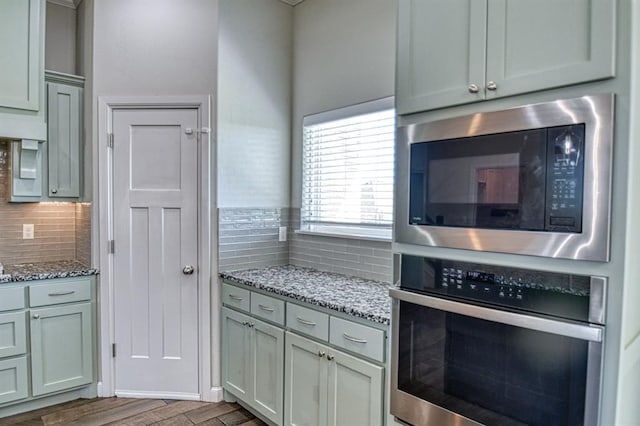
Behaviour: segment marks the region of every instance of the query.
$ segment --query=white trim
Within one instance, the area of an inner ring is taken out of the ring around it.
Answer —
[[[120,390],[116,391],[116,397],[131,398],[167,399],[200,401],[200,394],[182,393],[152,392],[124,391]]]
[[[303,117],[303,126],[310,126],[316,124],[342,119],[354,116],[378,112],[386,110],[394,109],[395,105],[395,99],[393,95],[389,97],[383,98],[331,110],[308,115]]]
[[[284,3],[288,4],[292,6],[299,4],[305,0],[280,0]]]
[[[74,9],[76,9],[80,1],[76,0],[77,1],[71,0],[47,0],[48,3],[50,3],[69,8]]]
[[[212,128],[212,107],[211,96],[139,96],[123,97],[99,96],[98,101],[97,172],[97,186],[96,197],[99,201],[98,222],[98,237],[95,243],[98,248],[100,271],[99,307],[100,339],[100,358],[101,376],[97,394],[102,397],[115,396],[114,360],[111,355],[111,344],[115,341],[114,334],[113,255],[108,253],[107,244],[113,234],[113,198],[110,190],[112,177],[112,159],[107,136],[112,130],[111,118],[115,109],[182,108],[191,108],[199,110],[199,128]],[[218,292],[211,292],[212,278],[217,279],[217,258],[216,254],[217,241],[216,176],[215,172],[216,152],[213,137],[214,131],[201,132],[199,144],[199,182],[198,233],[202,238],[198,241],[199,263],[198,285],[199,295],[199,394],[196,399],[211,401],[219,400],[220,370],[218,359],[213,359],[212,347],[219,354]],[[191,399],[190,394],[174,394],[182,399]],[[136,393],[139,397],[143,397],[143,393]]]

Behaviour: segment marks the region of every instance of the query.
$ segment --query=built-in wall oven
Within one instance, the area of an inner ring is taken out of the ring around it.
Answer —
[[[558,273],[403,255],[401,261],[400,288],[392,290],[392,346],[391,413],[400,420],[413,425],[456,426],[481,424],[505,426],[514,425],[598,425],[605,318],[606,278]]]
[[[398,127],[396,142],[395,241],[402,243],[585,260],[609,261],[609,221],[614,98],[611,93],[522,106],[515,108]]]

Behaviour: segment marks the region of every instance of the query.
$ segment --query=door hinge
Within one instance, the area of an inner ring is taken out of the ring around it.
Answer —
[[[107,141],[107,147],[109,148],[113,148],[114,146],[114,134],[112,133],[108,133],[107,136],[108,136]]]
[[[116,345],[114,342],[112,345],[112,357],[116,358]]]
[[[115,241],[113,240],[109,240],[108,243],[108,253],[110,254],[114,254],[115,252]]]

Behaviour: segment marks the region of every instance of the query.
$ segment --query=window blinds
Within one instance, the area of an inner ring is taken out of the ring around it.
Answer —
[[[303,128],[303,175],[302,224],[352,225],[379,226],[390,227],[392,223],[393,208],[395,113],[394,108],[324,121],[316,117],[310,125],[306,119]]]

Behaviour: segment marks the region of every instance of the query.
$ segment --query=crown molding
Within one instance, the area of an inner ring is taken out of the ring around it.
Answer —
[[[279,0],[281,1],[292,6],[294,6],[300,3],[305,0]]]
[[[72,9],[76,9],[79,4],[82,0],[47,0],[48,3],[51,3],[65,7],[71,8]]]

